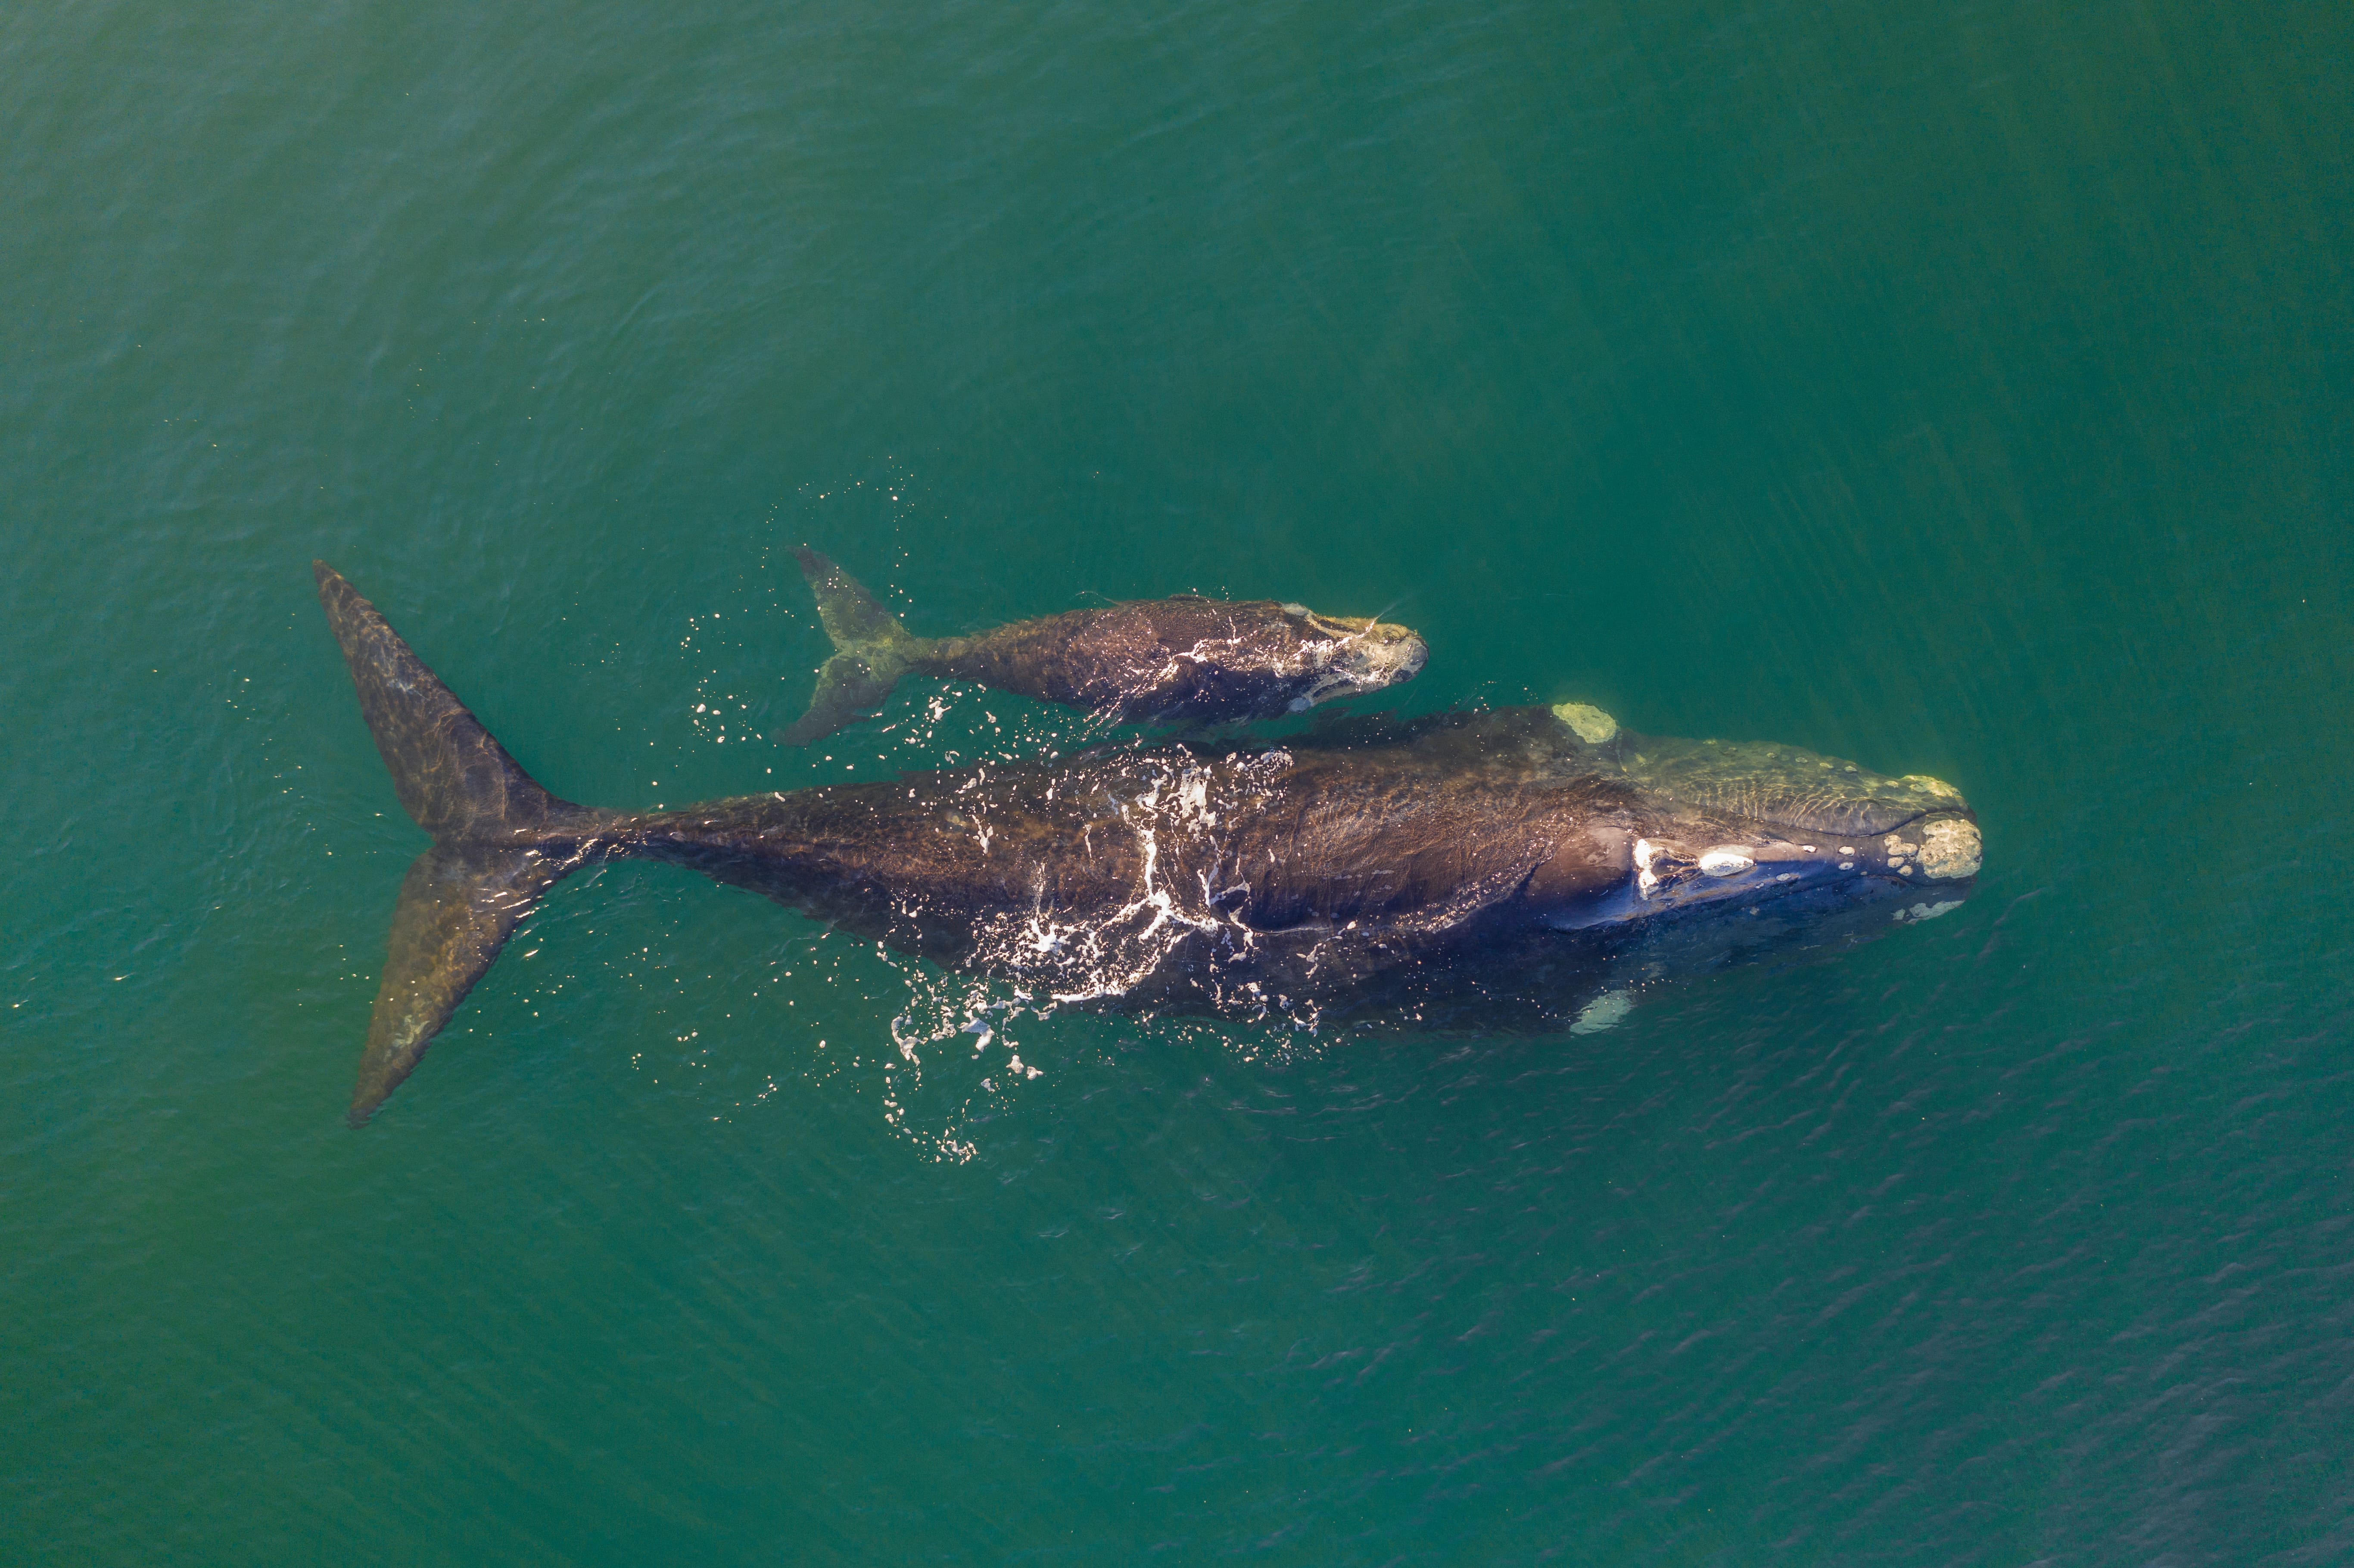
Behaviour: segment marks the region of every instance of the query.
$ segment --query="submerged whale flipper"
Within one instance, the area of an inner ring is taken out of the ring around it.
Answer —
[[[532,780],[353,588],[322,561],[313,564],[323,609],[347,661],[362,709],[405,810],[436,842],[408,871],[394,914],[387,959],[348,1118],[362,1124],[417,1064],[431,1041],[544,892],[588,858],[593,833],[608,816],[560,800]]]
[[[825,556],[803,546],[795,555],[814,593],[822,621],[836,651],[820,670],[810,709],[778,738],[790,745],[808,745],[880,708],[896,684],[922,655],[926,644],[914,637],[859,584]]]

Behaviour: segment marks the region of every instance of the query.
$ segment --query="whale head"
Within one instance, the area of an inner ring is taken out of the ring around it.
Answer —
[[[1630,928],[1703,959],[1754,947],[1837,942],[1940,917],[1957,908],[1971,895],[1985,857],[1976,813],[1954,786],[1926,775],[1883,776],[1850,762],[1785,744],[1683,740],[1632,735],[1583,705],[1553,709],[1570,766],[1615,779],[1628,787],[1621,882],[1564,925]]]
[[[1323,616],[1294,603],[1280,607],[1288,621],[1299,628],[1297,663],[1301,685],[1287,705],[1289,712],[1301,713],[1327,701],[1369,694],[1415,678],[1426,663],[1429,649],[1422,638],[1406,627],[1372,618]]]

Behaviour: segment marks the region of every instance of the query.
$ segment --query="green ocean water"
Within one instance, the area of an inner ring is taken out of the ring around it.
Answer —
[[[2354,409],[2354,11],[2172,4],[922,6],[66,5],[37,0],[0,20],[0,701],[13,851],[0,863],[0,1560],[14,1563],[2329,1563],[2354,1559],[2354,970],[2347,931]],[[972,1054],[964,982],[676,869],[623,864],[559,888],[374,1124],[342,1125],[396,887],[417,852],[311,591],[313,556],[345,570],[538,779],[578,800],[645,807],[1060,745],[1072,722],[1036,704],[917,683],[881,720],[804,754],[754,738],[796,714],[825,646],[788,548],[830,551],[932,633],[1185,588],[1394,613],[1434,649],[1402,708],[1581,698],[1648,732],[1781,740],[1959,785],[1985,828],[1988,866],[1966,908],[1816,967],[1741,969],[1665,993],[1591,1036],[1355,1040],[1063,1012]]]

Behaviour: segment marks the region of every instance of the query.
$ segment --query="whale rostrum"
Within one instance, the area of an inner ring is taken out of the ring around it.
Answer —
[[[1362,715],[1278,744],[1132,743],[1049,761],[998,763],[641,812],[599,810],[561,800],[533,780],[344,577],[317,563],[319,594],[403,809],[433,840],[403,881],[349,1115],[356,1126],[404,1079],[539,898],[572,870],[611,858],[647,858],[684,865],[936,962],[1010,980],[1036,1006],[1119,1006],[1316,1025],[1326,1020],[1416,1029],[1510,1028],[1585,1033],[1625,1014],[1628,992],[1656,976],[1771,947],[1835,943],[1935,917],[1966,898],[1981,859],[1978,828],[1958,793],[1931,779],[1889,779],[1796,749],[1656,740],[1532,707],[1444,714],[1409,722]]]
[[[1085,710],[1102,722],[1217,724],[1276,716],[1411,680],[1427,661],[1426,644],[1407,628],[1369,618],[1322,616],[1299,604],[1268,600],[1223,601],[1194,595],[1123,602],[1012,623],[972,637],[918,638],[828,557],[806,546],[796,553],[835,652],[821,668],[810,708],[779,739],[795,746],[811,743],[880,708],[900,678],[911,673],[962,679]]]

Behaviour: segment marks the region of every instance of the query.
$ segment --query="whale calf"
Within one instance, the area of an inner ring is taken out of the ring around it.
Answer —
[[[835,652],[821,669],[809,710],[778,738],[793,745],[807,745],[879,708],[900,678],[910,673],[973,680],[992,687],[1080,708],[1105,722],[1212,724],[1275,716],[1413,679],[1427,660],[1427,645],[1407,628],[1370,619],[1322,616],[1300,605],[1265,600],[1221,601],[1193,595],[1119,603],[1008,624],[973,637],[917,638],[827,556],[804,546],[796,553]]]
[[[642,812],[599,810],[557,799],[531,779],[345,580],[318,562],[319,594],[402,807],[432,839],[402,884],[348,1118],[363,1123],[405,1077],[540,896],[576,868],[624,856],[680,863],[943,964],[1008,979],[1035,1005],[1124,1006],[1308,1023],[1356,1017],[1419,1028],[1589,1028],[1653,975],[1780,946],[1844,940],[1944,913],[1967,896],[1981,862],[1977,821],[1958,792],[1933,779],[1890,779],[1794,748],[1647,740],[1575,705],[1441,715],[1405,723],[1364,716],[1284,744],[1112,746],[1051,762],[1000,763]]]

